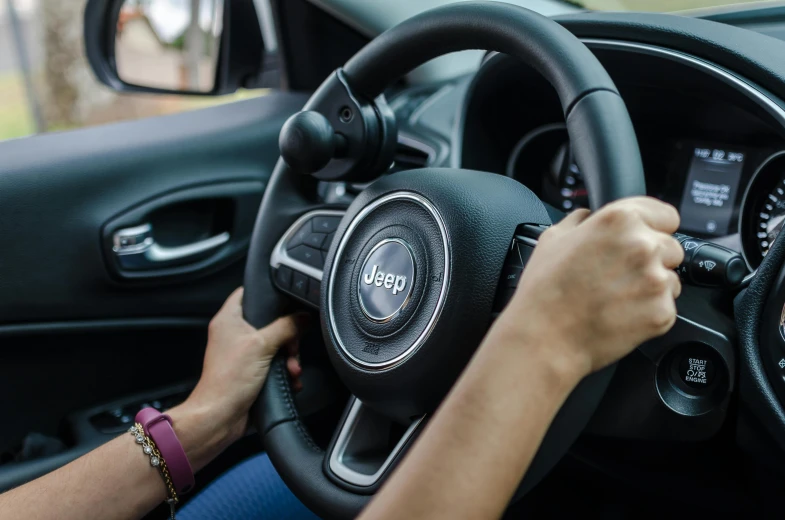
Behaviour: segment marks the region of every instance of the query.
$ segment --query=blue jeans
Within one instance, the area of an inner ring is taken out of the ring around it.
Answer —
[[[176,513],[178,520],[265,520],[269,519],[296,520],[318,520],[318,518],[299,501],[286,486],[273,467],[267,455],[263,453],[246,460],[219,477]]]

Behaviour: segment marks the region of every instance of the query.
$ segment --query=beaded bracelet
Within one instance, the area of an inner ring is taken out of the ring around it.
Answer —
[[[149,456],[151,466],[157,468],[167,488],[168,496],[166,502],[170,507],[170,514],[171,520],[175,520],[175,506],[179,501],[177,493],[175,489],[166,463],[156,446],[153,440],[146,435],[140,422],[136,424],[128,430],[135,438],[136,443],[142,446],[144,453]]]

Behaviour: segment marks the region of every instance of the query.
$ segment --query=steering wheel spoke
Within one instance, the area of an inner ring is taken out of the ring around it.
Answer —
[[[372,492],[380,486],[396,462],[400,460],[406,450],[424,425],[425,416],[419,416],[405,424],[396,421],[364,404],[357,398],[352,396],[349,401],[346,412],[336,432],[327,453],[328,467],[332,477],[337,478],[339,483],[343,483]]]
[[[310,306],[318,308],[320,303],[321,284],[326,256],[345,211],[332,209],[317,209],[309,211],[296,220],[282,236],[276,245],[271,256],[270,263],[274,281],[277,288]]]

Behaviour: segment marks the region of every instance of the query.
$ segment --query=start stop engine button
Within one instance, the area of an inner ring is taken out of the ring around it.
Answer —
[[[690,354],[683,356],[679,364],[678,373],[683,383],[692,388],[701,389],[708,388],[713,383],[716,370],[715,363],[712,355],[700,355],[696,353],[695,355]]]

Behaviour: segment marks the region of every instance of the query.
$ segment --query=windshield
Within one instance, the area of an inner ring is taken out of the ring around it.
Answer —
[[[616,11],[639,11],[668,12],[722,6],[734,4],[764,3],[757,0],[575,0],[577,1],[569,0],[570,3],[589,9],[595,10]]]
[[[308,0],[320,6],[369,37],[373,37],[408,18],[428,9],[456,2],[461,0]],[[608,11],[643,11],[670,12],[728,6],[736,3],[736,8],[745,9],[758,5],[768,5],[780,3],[772,1],[732,0],[501,0],[508,3],[522,6],[549,17],[571,14],[586,9]]]

